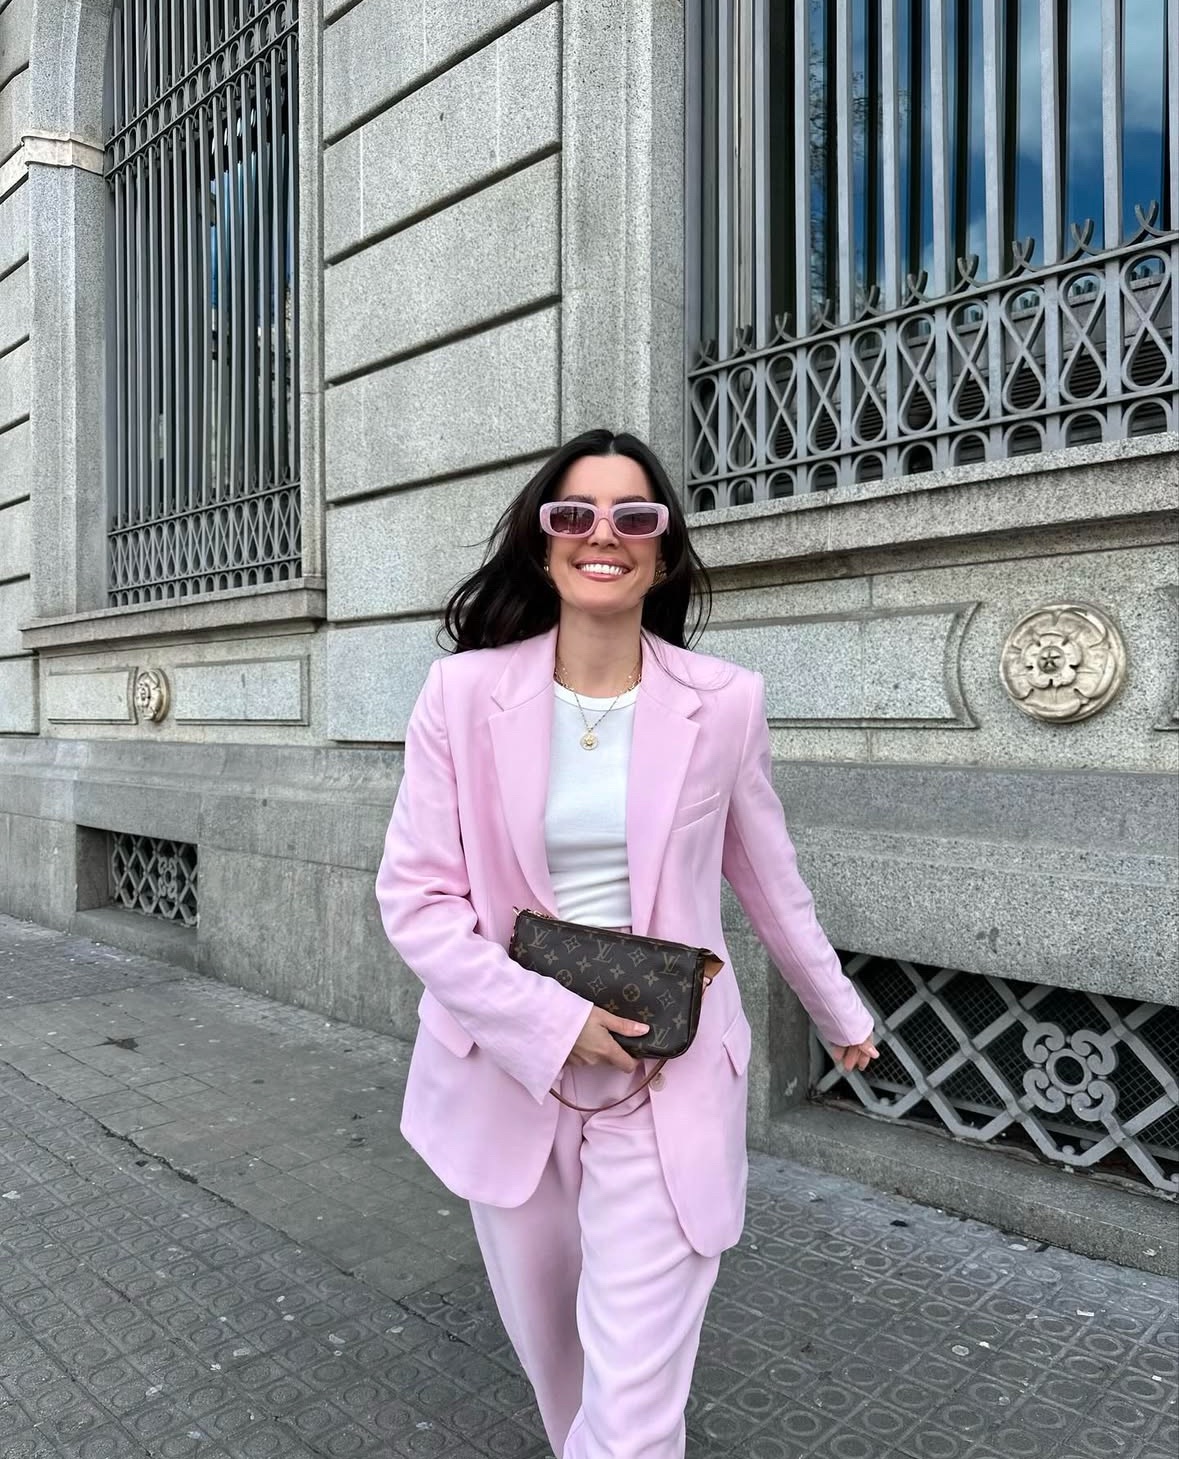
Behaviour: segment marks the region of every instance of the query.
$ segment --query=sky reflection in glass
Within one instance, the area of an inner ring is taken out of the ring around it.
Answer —
[[[984,0],[944,0],[944,41],[948,104],[950,260],[978,256],[978,278],[995,273],[986,245],[988,207],[1002,209],[1004,270],[1014,264],[1013,240],[1034,239],[1033,263],[1044,262],[1042,74],[1039,0],[1007,0],[998,7],[999,127],[1004,196],[988,200],[985,156]],[[1102,0],[1060,0],[1058,7],[1063,239],[1066,251],[1091,223],[1091,247],[1111,247],[1140,230],[1137,212],[1165,202],[1166,8],[1179,0],[1124,0],[1123,202],[1121,238],[1105,237],[1103,167]],[[931,5],[928,0],[898,0],[896,41],[899,100],[901,257],[907,274],[932,273],[934,238],[930,88]],[[883,181],[881,146],[883,68],[878,0],[851,0],[853,241],[858,294],[883,283],[884,247],[880,218]],[[835,0],[808,0],[810,25],[808,118],[810,134],[811,283],[814,297],[835,299],[838,286],[835,155],[837,140]],[[771,105],[794,115],[788,56],[771,57]],[[774,167],[774,180],[790,178],[789,168]],[[775,240],[775,251],[793,241]]]

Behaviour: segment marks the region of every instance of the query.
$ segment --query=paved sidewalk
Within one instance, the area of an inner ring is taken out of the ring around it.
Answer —
[[[0,917],[0,1454],[5,1459],[290,1459],[492,1456],[546,1459],[542,1430],[488,1298],[466,1214],[404,1147],[396,1128],[407,1046],[133,956]],[[726,1258],[709,1316],[689,1417],[691,1459],[1175,1459],[1178,1332],[1172,1283],[1016,1240],[1002,1233],[786,1163],[754,1159],[746,1237]]]

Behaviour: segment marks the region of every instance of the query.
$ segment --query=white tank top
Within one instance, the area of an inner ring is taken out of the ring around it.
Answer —
[[[620,697],[612,710],[601,719],[612,700],[578,696],[596,736],[598,745],[588,752],[579,743],[587,728],[573,693],[554,683],[554,709],[545,833],[548,864],[557,902],[556,913],[561,919],[606,927],[630,926],[631,912],[625,824],[627,786],[637,687]]]

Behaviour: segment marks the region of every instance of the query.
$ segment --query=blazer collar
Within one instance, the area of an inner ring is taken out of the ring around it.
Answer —
[[[632,927],[640,936],[649,934],[654,903],[668,840],[699,728],[693,717],[701,704],[700,696],[686,680],[690,661],[689,655],[645,633],[641,692],[636,703],[627,792],[626,823]],[[665,936],[677,938],[681,932],[674,928],[662,930]]]
[[[556,627],[511,646],[505,666],[492,692],[493,699],[503,709],[510,709],[529,702],[551,686],[555,661],[557,631]],[[657,700],[663,708],[689,719],[701,705],[700,696],[686,679],[672,676],[681,668],[686,670],[691,661],[691,655],[643,631],[642,692]]]
[[[502,709],[509,710],[526,703],[551,686],[553,677],[557,631],[556,627],[511,646],[504,669],[492,692],[493,699]]]
[[[692,718],[702,701],[696,690],[687,680],[691,655],[644,631],[643,637],[642,692],[656,700],[663,709],[684,718]],[[681,670],[685,671],[682,677],[672,677]]]
[[[544,828],[548,790],[553,709],[552,681],[556,635],[556,629],[518,643],[509,651],[504,669],[491,694],[500,711],[490,716],[489,723],[500,804],[510,842],[535,904],[534,910],[556,912],[556,900],[548,867]]]
[[[687,679],[690,656],[644,633],[642,688],[636,704],[626,808],[627,843],[634,931],[647,933],[666,845],[698,730],[693,718],[702,701]],[[501,711],[491,717],[490,728],[502,810],[518,863],[541,910],[556,910],[544,841],[544,823],[548,789],[553,711],[552,681],[556,639],[556,628],[515,645],[491,694]]]

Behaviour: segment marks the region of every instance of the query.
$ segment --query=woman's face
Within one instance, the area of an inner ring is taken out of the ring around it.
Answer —
[[[600,518],[589,537],[570,539],[546,537],[549,573],[564,607],[596,616],[640,613],[644,597],[653,584],[660,559],[661,537],[631,539],[616,534],[608,516]],[[641,465],[625,456],[585,456],[575,461],[567,470],[555,500],[581,500],[604,510],[619,502],[656,499]]]

